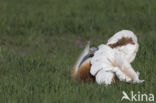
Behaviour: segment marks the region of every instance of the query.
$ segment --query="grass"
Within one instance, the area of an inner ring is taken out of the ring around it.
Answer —
[[[156,95],[156,65],[155,61],[156,57],[156,29],[155,31],[156,23],[156,12],[155,0],[103,0],[26,0],[0,0],[0,102],[3,103],[73,103],[119,103],[122,96],[122,91],[126,91],[128,93],[133,90],[136,94],[139,90],[142,93],[152,93]],[[135,60],[132,64],[136,71],[140,71],[141,75],[140,79],[145,79],[145,83],[133,85],[118,81],[116,85],[112,85],[107,87],[103,85],[98,85],[95,83],[78,83],[72,80],[70,76],[70,70],[78,56],[84,47],[87,41],[91,39],[91,45],[96,46],[107,41],[110,36],[122,29],[128,29],[133,31],[137,36],[139,40],[139,51]],[[125,100],[124,103],[129,102]]]

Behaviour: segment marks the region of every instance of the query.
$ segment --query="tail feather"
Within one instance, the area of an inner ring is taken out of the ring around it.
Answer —
[[[84,57],[89,53],[90,47],[90,41],[89,41],[84,49],[80,55],[74,66],[72,70],[72,75],[74,78],[79,69],[79,66]]]
[[[85,48],[80,55],[76,63],[76,66],[75,71],[77,72],[79,68],[79,65],[85,56],[89,53],[90,45],[90,41],[89,41]]]

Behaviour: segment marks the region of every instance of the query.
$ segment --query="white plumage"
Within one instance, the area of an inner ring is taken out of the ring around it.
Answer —
[[[132,32],[127,30],[123,30],[119,32],[118,32],[111,37],[108,41],[106,45],[103,44],[99,46],[97,51],[95,53],[91,60],[91,64],[92,64],[90,71],[91,75],[95,76],[96,82],[99,84],[105,84],[107,85],[112,83],[112,80],[113,78],[115,74],[120,81],[121,81],[137,83],[141,83],[145,80],[139,80],[139,72],[135,72],[130,63],[135,59],[136,54],[138,50],[138,46],[137,39],[136,35]],[[131,44],[129,43],[125,45],[114,47],[116,48],[112,48],[108,45],[116,43],[123,37],[130,38],[133,40],[134,44]]]

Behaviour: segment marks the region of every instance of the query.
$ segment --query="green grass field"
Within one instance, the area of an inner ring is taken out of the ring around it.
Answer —
[[[156,21],[156,0],[0,0],[0,103],[121,103],[122,91],[126,91],[128,94],[131,91],[145,93],[152,93],[156,95]],[[91,46],[97,46],[102,43],[106,43],[109,37],[110,37],[115,33],[123,29],[128,29],[133,31],[137,35],[139,43],[139,51],[135,60],[132,65],[135,69],[141,73],[140,79],[145,79],[144,84],[130,84],[118,81],[117,84],[106,87],[105,85],[99,85],[95,83],[78,83],[71,79],[70,74],[70,70],[82,50],[89,39],[91,42]],[[129,101],[124,100],[123,103],[127,103]],[[139,103],[149,103],[144,101]]]

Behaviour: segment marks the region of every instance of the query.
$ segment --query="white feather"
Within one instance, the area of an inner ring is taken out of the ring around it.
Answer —
[[[104,45],[105,44],[100,45],[98,51],[95,52],[94,56],[91,60],[91,64],[92,64],[90,72],[92,75],[96,77],[96,82],[99,84],[105,84],[107,85],[111,83],[112,82],[113,72],[114,72],[119,79],[119,80],[129,82],[138,83],[142,83],[143,81],[144,80],[139,80],[139,76],[137,72],[135,72],[130,63],[135,59],[136,54],[138,50],[138,46],[137,39],[134,33],[130,31],[126,30],[123,30],[117,33],[109,39],[107,45]],[[131,37],[135,43],[135,45],[130,44],[115,48],[112,49],[112,48],[108,46],[108,44],[111,44],[116,42],[123,37]],[[117,65],[114,65],[115,64]]]

